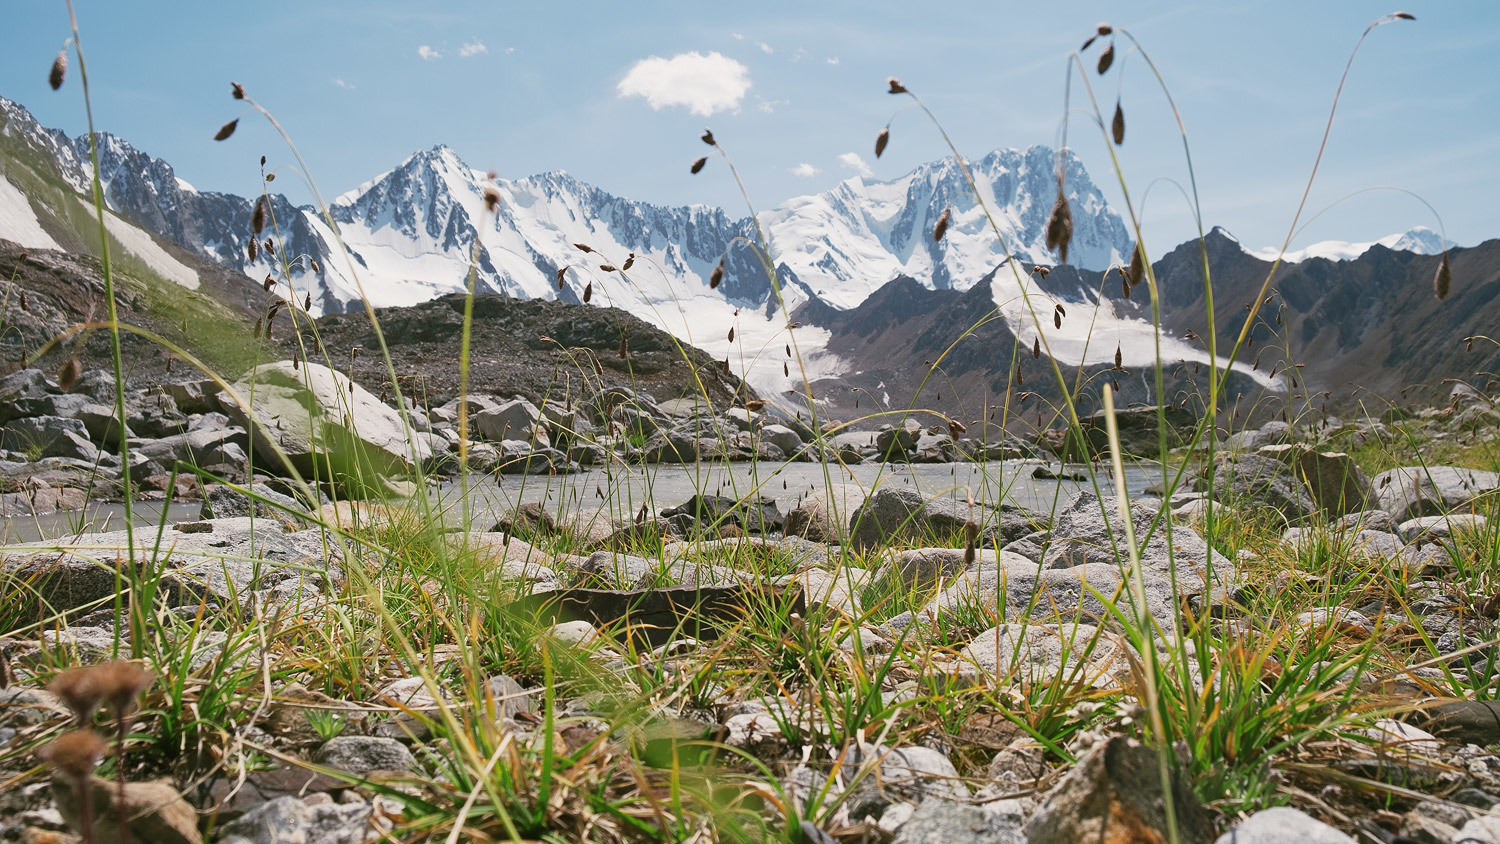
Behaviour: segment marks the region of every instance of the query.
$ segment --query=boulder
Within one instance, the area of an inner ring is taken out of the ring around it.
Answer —
[[[62,457],[91,462],[99,460],[99,449],[90,441],[86,426],[80,420],[53,416],[39,416],[12,420],[0,430],[0,449],[24,453],[31,459],[46,457]]]
[[[790,457],[796,454],[802,449],[804,442],[801,436],[791,428],[784,425],[775,424],[764,426],[760,432],[761,438],[780,449],[784,455]]]
[[[515,440],[534,442],[545,438],[545,427],[542,423],[542,415],[536,406],[521,397],[501,403],[497,406],[480,410],[470,417],[471,430],[475,431],[479,437],[492,442]]]
[[[1311,817],[1299,810],[1288,807],[1276,807],[1257,812],[1217,838],[1213,844],[1285,844],[1292,841],[1301,844],[1356,844],[1355,839]]]
[[[1046,796],[1026,826],[1028,844],[1075,844],[1079,842],[1167,842],[1166,804],[1157,751],[1128,738],[1116,736],[1097,744]],[[1170,777],[1173,809],[1181,842],[1204,842],[1212,837],[1211,819],[1186,780],[1173,771]],[[1280,841],[1303,840],[1291,836]]]
[[[1447,466],[1413,466],[1392,469],[1377,476],[1372,484],[1381,510],[1387,511],[1398,524],[1420,516],[1442,515],[1470,504],[1500,488],[1500,473]]]
[[[1045,517],[1008,502],[997,509],[981,504],[972,505],[947,498],[925,499],[913,490],[884,487],[868,498],[851,514],[849,544],[858,550],[879,547],[905,540],[957,539],[965,523],[972,520],[981,526],[980,544],[989,545],[1001,540],[1008,542],[1030,533],[1045,524]]]
[[[426,443],[410,437],[411,430],[401,415],[340,373],[318,364],[283,361],[262,365],[234,387],[241,398],[251,401],[253,383],[254,420],[233,400],[221,401],[230,417],[252,433],[252,443],[260,465],[276,472],[285,469],[279,450],[304,479],[333,481],[351,496],[386,496],[394,489],[387,479],[410,477],[432,456]]]
[[[1041,565],[1047,569],[1099,564],[1121,567],[1128,565],[1130,557],[1115,498],[1100,499],[1090,492],[1078,494],[1058,515]],[[1165,521],[1153,531],[1149,530],[1160,505],[1159,501],[1137,500],[1131,502],[1131,513],[1137,542],[1144,542],[1139,551],[1143,566],[1155,572],[1170,573],[1175,563],[1180,581],[1191,588],[1201,586],[1207,567],[1212,560],[1216,581],[1232,577],[1236,569],[1229,559],[1211,549],[1196,531],[1182,526],[1169,526]]]
[[[1318,505],[1293,468],[1279,459],[1259,454],[1238,455],[1222,451],[1212,487],[1216,498],[1234,504],[1250,503],[1275,510],[1288,522],[1297,522],[1318,512]],[[1207,478],[1199,478],[1196,486],[1199,491],[1207,491],[1209,486]]]
[[[1375,499],[1369,479],[1348,454],[1340,452],[1321,452],[1305,446],[1282,444],[1263,447],[1256,453],[1280,460],[1293,468],[1306,487],[1316,505],[1329,517],[1338,517],[1365,510]]]
[[[661,511],[659,516],[666,518],[682,515],[689,517],[701,529],[716,528],[728,525],[735,525],[750,533],[771,533],[782,529],[785,519],[772,499],[767,498],[736,500],[725,496],[695,495],[681,505]]]

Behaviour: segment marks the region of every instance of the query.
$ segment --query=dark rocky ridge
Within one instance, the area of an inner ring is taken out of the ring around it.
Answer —
[[[649,393],[658,400],[706,394],[717,407],[727,407],[736,395],[741,402],[755,395],[737,376],[726,374],[721,363],[694,347],[676,345],[671,336],[623,310],[550,301],[517,299],[501,294],[479,294],[474,300],[470,376],[470,392],[500,396],[522,395],[539,404],[545,396],[558,400],[603,387],[628,387]],[[405,395],[435,406],[458,395],[460,349],[464,296],[453,294],[414,306],[377,309],[376,313]],[[317,331],[334,367],[345,371],[354,348],[352,377],[377,395],[389,380],[369,318],[363,313],[327,315],[317,320]],[[291,356],[295,347],[292,336],[282,337],[284,354]],[[627,356],[620,357],[623,340]]]

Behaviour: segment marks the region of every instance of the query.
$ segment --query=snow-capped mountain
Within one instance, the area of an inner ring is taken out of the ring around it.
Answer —
[[[1439,233],[1427,227],[1417,226],[1406,232],[1393,234],[1368,242],[1352,242],[1333,240],[1321,241],[1294,251],[1289,251],[1282,257],[1285,263],[1297,263],[1314,258],[1322,258],[1335,261],[1350,261],[1358,258],[1376,244],[1393,250],[1425,255],[1440,255],[1445,247],[1444,239]],[[1280,251],[1277,247],[1268,246],[1257,250],[1245,249],[1248,253],[1263,260],[1274,261]],[[1448,242],[1449,247],[1456,245]]]

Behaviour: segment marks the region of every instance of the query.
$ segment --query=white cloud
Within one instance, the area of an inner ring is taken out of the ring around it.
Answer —
[[[744,35],[741,33],[732,33],[732,37],[736,40],[740,40],[740,41],[744,40]]]
[[[761,40],[757,45],[762,52],[768,54],[774,53],[774,49],[767,43]]]
[[[789,171],[793,174],[800,177],[812,177],[822,173],[820,169],[811,164],[803,161]]]
[[[848,152],[838,156],[839,161],[845,166],[853,170],[859,175],[863,177],[868,178],[873,176],[873,171],[860,155],[854,152]]]
[[[655,111],[670,106],[685,106],[695,115],[710,116],[719,111],[737,110],[743,98],[752,85],[746,66],[715,51],[706,56],[694,51],[666,59],[654,56],[635,62],[617,86],[619,97],[641,96],[645,98]]]
[[[442,58],[442,54],[432,49],[429,45],[423,44],[418,47],[417,51],[419,56],[425,60],[433,60]]]
[[[487,53],[488,49],[482,42],[477,39],[471,42],[465,43],[460,47],[459,52],[460,57],[469,57],[480,54]]]
[[[757,109],[762,112],[767,113],[773,113],[778,106],[791,104],[789,99],[767,100],[757,96]]]
[[[512,54],[516,51],[514,47],[507,47],[504,51],[506,55]]]
[[[351,90],[355,89],[356,86],[342,79],[334,79],[332,83],[341,88]]]
[[[838,57],[828,57],[825,62],[830,65],[837,65],[841,62]]]

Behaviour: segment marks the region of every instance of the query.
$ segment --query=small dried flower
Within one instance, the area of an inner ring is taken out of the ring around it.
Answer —
[[[951,219],[951,209],[945,208],[939,216],[934,227],[933,234],[933,238],[934,242],[941,241],[945,234],[949,226]]]
[[[136,662],[125,660],[118,660],[99,664],[93,668],[98,683],[102,690],[105,704],[117,718],[130,713],[136,707],[138,696],[150,686],[154,678],[152,674]]]
[[[618,354],[621,359],[624,359],[628,357],[628,338],[622,336],[619,346]]]
[[[1096,41],[1099,36],[1096,34],[1088,37],[1079,49],[1079,52],[1084,52]]]
[[[607,273],[615,272],[617,268],[613,265],[609,264],[602,264],[598,266],[600,270]]]
[[[709,146],[717,146],[716,141],[710,129],[705,129],[704,133],[700,136],[702,141]]]
[[[1122,349],[1119,343],[1117,341],[1117,348],[1114,357],[1114,368],[1118,370],[1122,368]]]
[[[710,277],[710,281],[709,285],[711,289],[716,289],[722,282],[724,274],[724,263],[722,259],[712,272]]]
[[[696,175],[705,167],[708,160],[708,156],[703,156],[696,159],[690,166],[690,173]]]
[[[967,428],[958,420],[950,417],[947,421],[947,425],[949,429],[950,435],[956,437],[967,432]]]
[[[592,295],[592,283],[590,280],[586,285],[582,300],[585,303],[590,302]]]
[[[56,696],[82,721],[89,719],[103,700],[105,691],[98,682],[94,670],[89,667],[78,667],[61,672],[54,677],[48,687],[49,691]]]
[[[232,98],[236,100],[242,100],[245,98],[245,94],[243,86],[236,82],[231,82],[232,90]]]
[[[561,291],[565,288],[565,276],[567,268],[566,266],[558,269],[556,273],[557,279],[558,290]]]
[[[727,356],[722,362],[723,375],[727,376],[731,374],[730,362]]]
[[[764,409],[767,404],[765,400],[757,399],[752,399],[745,402],[744,407],[749,412],[758,412]]]
[[[81,365],[75,354],[69,357],[62,366],[58,378],[58,384],[65,391],[71,390],[81,375]]]
[[[1416,20],[1415,16],[1409,13],[1402,11],[1394,12],[1392,16],[1397,19],[1412,21]]]
[[[1043,266],[1034,266],[1031,272],[1044,279],[1051,271],[1049,267]]]
[[[65,79],[68,62],[66,48],[63,48],[58,54],[51,66],[49,74],[49,86],[55,91],[60,89],[64,83]]]
[[[1102,37],[1111,35],[1113,31],[1112,25],[1106,22],[1101,22],[1097,27],[1096,31],[1098,36]]]
[[[898,94],[909,93],[908,89],[897,79],[891,76],[888,80],[889,89],[888,94]]]
[[[1024,379],[1019,361],[1017,362],[1014,371],[1014,379],[1017,386],[1024,385]]]
[[[1141,255],[1142,249],[1137,243],[1131,253],[1131,261],[1126,276],[1131,286],[1138,285],[1143,280],[1145,267],[1143,259]]]
[[[303,311],[309,311],[312,303],[311,298],[310,291],[305,294],[303,305]]]
[[[586,254],[591,253],[594,251],[591,247],[585,244],[581,243],[574,243],[573,246],[577,249]]]
[[[258,242],[254,237],[248,242],[247,250],[249,261],[253,263],[257,260],[258,256],[259,246]]]
[[[265,176],[265,182],[274,182],[276,175],[275,173],[267,173]]]
[[[783,364],[784,377],[789,377],[789,366],[785,361]]]
[[[39,755],[58,772],[77,780],[83,780],[92,774],[106,750],[105,741],[91,729],[80,729],[64,733],[41,750]]]
[[[321,274],[322,272],[321,268],[319,264],[316,259],[310,257],[309,260],[310,266],[312,270],[315,274]]]
[[[1107,72],[1112,65],[1115,56],[1114,45],[1110,44],[1100,55],[1097,66],[1097,72],[1101,75]]]
[[[1125,299],[1129,299],[1131,295],[1131,286],[1127,275],[1122,270],[1121,275],[1121,288],[1122,294]]]
[[[22,311],[26,312],[30,312],[29,301],[29,297],[26,290],[22,290],[20,293],[20,298],[19,303]]]
[[[890,131],[888,125],[878,133],[874,149],[874,153],[877,158],[881,157],[887,146],[890,138]]]
[[[634,261],[634,257],[633,253],[628,256],[621,266],[621,271],[629,270],[633,265]]]
[[[275,283],[272,275],[268,274],[263,283],[263,291],[269,292],[273,288]]]
[[[1125,135],[1125,121],[1121,103],[1117,99],[1117,104],[1112,121],[1112,136],[1116,146],[1122,145]]]
[[[1448,252],[1445,249],[1434,277],[1434,290],[1436,297],[1440,300],[1445,299],[1450,290],[1452,278],[1451,266]]]
[[[1032,350],[1032,355],[1034,359],[1039,359],[1041,355],[1041,349],[1039,339],[1039,337],[1034,339],[1034,342]]]
[[[225,140],[232,136],[237,127],[238,117],[222,126],[214,136],[214,140],[219,141]]]
[[[263,230],[266,220],[266,206],[264,194],[261,197],[257,198],[252,215],[251,225],[253,234],[258,236]]]

